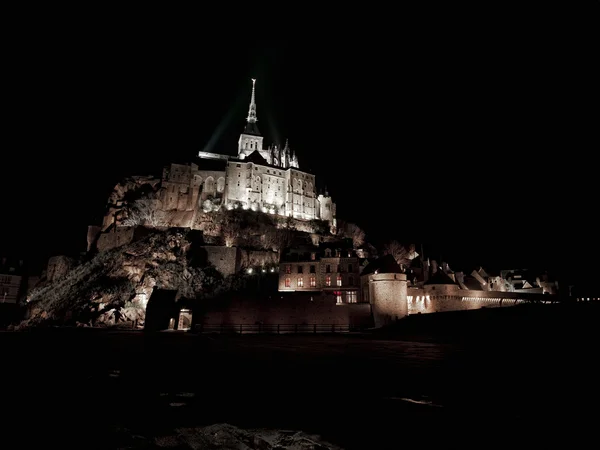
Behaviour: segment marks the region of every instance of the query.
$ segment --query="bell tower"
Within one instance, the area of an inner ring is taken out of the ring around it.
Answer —
[[[268,151],[263,149],[263,138],[261,135],[256,123],[258,121],[256,112],[255,89],[255,85],[256,79],[252,79],[252,91],[250,104],[247,118],[246,119],[247,123],[238,141],[238,158],[243,159],[257,149],[269,163],[271,159]]]

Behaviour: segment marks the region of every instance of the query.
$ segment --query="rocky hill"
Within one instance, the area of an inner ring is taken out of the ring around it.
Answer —
[[[131,327],[144,325],[147,305],[154,288],[177,291],[177,299],[205,302],[239,290],[247,284],[245,268],[253,267],[272,268],[278,273],[279,251],[299,245],[314,245],[332,238],[326,234],[317,234],[297,230],[291,220],[275,219],[259,212],[236,210],[215,213],[220,238],[214,243],[214,237],[189,228],[157,228],[140,226],[134,227],[128,241],[106,250],[90,253],[80,261],[70,258],[67,265],[60,257],[61,264],[50,266],[46,276],[27,296],[25,320],[18,326],[25,328],[30,326],[76,324],[82,326],[121,325]],[[225,256],[236,265],[229,264],[230,271],[222,265],[215,266]],[[233,249],[227,238],[234,236],[236,244],[245,244]]]
[[[216,295],[233,284],[224,282],[225,277],[209,263],[203,260],[197,248],[197,238],[192,231],[183,229],[154,230],[149,230],[145,237],[120,247],[92,255],[58,279],[41,283],[28,295],[26,319],[20,327],[54,324],[76,323],[90,325],[111,325],[123,322],[131,322],[143,325],[147,302],[154,287],[177,290],[179,297],[194,298],[201,296],[208,298]]]

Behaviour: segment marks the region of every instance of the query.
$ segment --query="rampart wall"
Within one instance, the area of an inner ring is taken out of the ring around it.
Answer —
[[[521,303],[534,300],[545,301],[553,300],[547,295],[527,293],[489,291],[465,290],[456,290],[451,293],[431,295],[421,289],[407,289],[407,301],[409,314],[442,312],[466,310],[479,309],[484,307],[490,308],[514,306]]]
[[[338,325],[354,327],[372,327],[371,316],[371,308],[369,304],[346,304],[336,305],[335,298],[318,294],[312,297],[305,294],[299,295],[276,296],[270,299],[242,300],[235,300],[222,309],[209,311],[200,314],[194,313],[194,323],[208,326],[229,325],[278,325]]]

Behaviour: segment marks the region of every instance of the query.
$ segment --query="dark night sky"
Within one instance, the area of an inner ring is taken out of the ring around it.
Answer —
[[[441,256],[457,268],[479,263],[507,267],[542,265],[565,268],[582,256],[593,262],[597,245],[591,221],[597,205],[598,182],[591,178],[593,155],[598,151],[597,126],[585,109],[593,104],[597,121],[598,106],[592,102],[594,75],[591,55],[598,53],[584,32],[573,35],[557,25],[526,27],[498,25],[489,30],[486,25],[433,32],[388,34],[384,39],[368,36],[288,40],[202,39],[143,39],[135,34],[72,38],[67,35],[32,40],[7,68],[11,76],[9,109],[2,161],[3,204],[0,249],[30,257],[84,251],[87,224],[99,224],[109,192],[122,176],[158,172],[169,161],[189,161],[202,149],[233,154],[247,111],[252,77],[257,78],[257,122],[267,142],[288,139],[299,156],[301,168],[310,168],[328,187],[338,206],[338,216],[361,225],[376,245],[393,238],[403,242],[428,242],[432,258]]]

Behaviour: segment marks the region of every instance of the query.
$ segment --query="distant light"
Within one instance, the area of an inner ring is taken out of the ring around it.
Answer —
[[[247,271],[248,274],[250,274],[254,271],[253,270],[252,268],[248,268]]]
[[[262,271],[263,273],[266,272],[266,269],[263,268]]]
[[[275,270],[273,267],[269,270],[272,272],[276,271]]]

